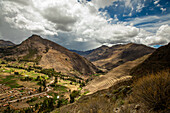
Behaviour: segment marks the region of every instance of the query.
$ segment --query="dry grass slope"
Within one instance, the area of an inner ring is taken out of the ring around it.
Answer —
[[[139,64],[145,60],[147,58],[148,58],[149,55],[146,55],[134,61],[130,61],[121,65],[118,67],[117,67],[110,71],[105,75],[100,76],[97,78],[91,81],[87,84],[88,85],[84,87],[83,90],[84,91],[88,90],[89,92],[89,94],[91,94],[97,91],[104,89],[106,89],[118,83],[118,82],[127,81],[132,78],[129,74],[130,69],[131,69],[135,66]]]
[[[145,105],[148,110],[149,111],[161,113],[168,113],[168,111],[170,107],[170,70],[167,70],[160,72],[156,74],[152,74],[139,79],[138,81],[134,83],[134,87],[132,96],[134,101],[138,103],[141,103]]]

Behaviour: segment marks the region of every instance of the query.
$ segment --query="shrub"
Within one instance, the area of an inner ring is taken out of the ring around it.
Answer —
[[[3,60],[1,63],[2,64],[6,64]]]
[[[19,72],[14,72],[15,75],[19,75]]]
[[[70,103],[73,103],[74,102],[76,97],[80,95],[80,92],[75,90],[70,94]]]
[[[57,103],[57,108],[58,108],[64,105],[67,105],[68,101],[68,99],[59,99]]]
[[[143,103],[149,109],[156,112],[164,112],[170,108],[170,75],[170,71],[163,71],[165,72],[161,72],[154,75],[153,74],[142,78],[138,80],[135,84],[133,91],[133,98],[135,101]]]

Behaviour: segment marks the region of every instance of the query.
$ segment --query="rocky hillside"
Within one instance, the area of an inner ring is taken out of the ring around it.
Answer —
[[[7,47],[15,46],[15,44],[9,41],[0,40],[0,48]]]
[[[149,55],[146,55],[133,61],[129,61],[109,71],[107,74],[99,76],[99,77],[94,79],[87,84],[83,89],[82,91],[89,91],[89,94],[91,94],[98,91],[105,89],[107,89],[112,86],[113,86],[118,83],[123,81],[127,81],[131,79],[132,78],[129,74],[129,71],[134,67],[141,63],[147,58],[148,58]]]
[[[134,76],[138,76],[138,77],[152,73],[154,73],[158,72],[162,70],[170,69],[170,43],[167,45],[163,46],[159,48],[148,58],[142,63],[135,67],[131,70],[130,74]]]
[[[21,44],[11,48],[5,49],[1,49],[0,56],[4,58],[20,60],[21,61],[31,61],[36,62],[41,66],[44,68],[53,68],[57,71],[59,71],[63,73],[74,73],[86,75],[90,75],[95,73],[98,69],[90,62],[76,53],[72,52],[65,48],[53,42],[46,39],[41,38],[41,37],[36,35],[32,35],[31,37],[21,43]]]
[[[89,60],[93,62],[93,64],[94,64],[99,67],[102,68],[109,70],[110,70],[128,61],[132,61],[143,56],[151,53],[155,51],[155,49],[150,47],[144,46],[146,45],[130,43],[129,44],[123,45],[117,45],[110,47],[106,46],[102,46],[96,49],[90,51],[83,55],[85,57]],[[88,53],[90,54],[87,54]]]

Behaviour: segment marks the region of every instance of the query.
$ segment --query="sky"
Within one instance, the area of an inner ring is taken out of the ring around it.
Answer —
[[[136,43],[140,44],[144,44],[148,46],[157,47],[168,44],[170,41],[170,0],[0,0],[0,39],[7,40],[11,41],[18,44],[29,37],[33,34],[37,34],[44,38],[51,40],[69,49],[80,50],[88,50],[96,48],[102,45],[106,45],[110,46],[118,44]]]

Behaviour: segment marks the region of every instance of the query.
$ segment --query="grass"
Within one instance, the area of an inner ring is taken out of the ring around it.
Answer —
[[[26,61],[31,59],[37,52],[37,50],[35,49],[29,49],[29,53],[23,57],[23,61],[24,59]]]
[[[67,87],[60,85],[56,85],[54,88],[54,90],[60,91],[67,92]]]
[[[48,75],[47,75],[40,73],[36,73],[35,71],[31,71],[29,72],[23,69],[13,68],[2,68],[1,67],[0,72],[6,73],[10,73],[16,71],[14,72],[19,72],[19,74],[24,76],[27,75],[30,77],[37,78],[37,76],[42,76],[46,78],[44,79],[48,79]]]
[[[139,79],[134,85],[135,85],[133,90],[133,94],[132,96],[135,102],[136,101],[142,103],[151,111],[156,112],[167,112],[170,107],[170,74],[170,70],[166,70],[168,71],[163,71],[159,73],[155,74],[152,74],[145,77]]]
[[[18,78],[13,75],[9,75],[11,76],[5,76],[7,77],[0,80],[0,84],[5,84],[10,87],[13,88],[17,88],[21,87],[19,84],[18,85],[16,81],[17,79]]]

